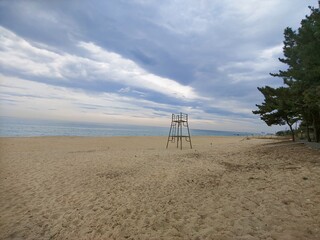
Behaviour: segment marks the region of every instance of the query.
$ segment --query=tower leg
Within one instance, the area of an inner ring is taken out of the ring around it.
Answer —
[[[183,139],[182,135],[183,137],[182,130],[183,123],[181,121],[180,125],[181,123],[180,134],[180,148],[182,151],[182,137]]]
[[[187,123],[188,136],[189,140],[191,150],[192,149],[192,145],[191,140],[190,132],[188,124],[188,121]]]
[[[179,134],[180,128],[180,124],[178,121],[178,127],[176,132],[177,144],[177,149],[179,146],[179,140],[180,142]]]
[[[168,148],[168,146],[171,134],[173,122],[172,121],[170,128],[167,142],[166,148]]]

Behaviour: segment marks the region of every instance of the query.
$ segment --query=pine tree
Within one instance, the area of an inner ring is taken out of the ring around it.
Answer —
[[[265,121],[268,126],[275,125],[283,125],[287,124],[290,129],[293,141],[295,141],[294,131],[292,127],[294,123],[298,120],[296,112],[294,111],[292,95],[289,88],[282,87],[278,88],[274,88],[267,86],[257,89],[264,95],[265,99],[261,105],[255,105],[260,109],[252,112],[255,114],[259,114],[264,122]]]
[[[318,143],[320,140],[320,59],[320,13],[319,9],[311,8],[311,14],[301,21],[301,25],[297,31],[294,31],[289,27],[284,30],[284,45],[283,49],[284,57],[278,60],[288,66],[287,70],[271,74],[273,77],[281,77],[288,89],[289,95],[284,97],[287,104],[283,105],[288,109],[282,109],[278,105],[280,113],[285,110],[293,119],[301,119],[307,127],[312,126],[314,134],[314,138]],[[264,88],[257,88],[265,95],[265,104],[269,104],[270,100],[268,96],[272,91],[268,90],[263,90]],[[254,111],[256,114],[260,112],[265,115],[266,113],[260,111],[260,107],[264,105],[256,105],[259,107],[259,111]],[[283,98],[279,92],[277,99]],[[291,114],[295,114],[294,118]],[[278,90],[274,89],[276,93]],[[277,124],[275,121],[273,124]],[[265,122],[269,125],[267,121]]]

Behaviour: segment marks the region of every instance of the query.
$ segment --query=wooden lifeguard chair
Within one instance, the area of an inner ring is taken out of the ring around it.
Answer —
[[[190,145],[191,150],[192,146],[190,133],[188,121],[188,114],[181,113],[179,114],[172,114],[172,119],[168,138],[166,148],[168,148],[169,142],[174,143],[176,143],[177,148],[179,148],[179,143],[180,145],[180,149],[182,149],[182,139],[184,138]]]

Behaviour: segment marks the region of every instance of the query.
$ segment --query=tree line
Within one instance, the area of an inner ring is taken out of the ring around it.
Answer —
[[[295,136],[293,126],[297,121],[300,123],[300,128],[305,130],[308,141],[313,141],[320,142],[320,12],[319,8],[310,7],[311,13],[303,19],[300,26],[296,31],[289,27],[284,30],[284,44],[283,51],[284,57],[278,60],[288,66],[287,70],[280,70],[276,73],[269,73],[274,77],[281,77],[284,83],[282,87],[274,88],[269,86],[261,87],[257,88],[264,96],[264,100],[262,104],[257,104],[258,110],[253,111],[254,114],[259,114],[261,119],[268,125],[283,125],[287,124],[289,126],[293,141],[295,141]]]

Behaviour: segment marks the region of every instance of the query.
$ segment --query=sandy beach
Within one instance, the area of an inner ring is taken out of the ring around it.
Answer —
[[[186,142],[182,151],[171,144],[166,150],[166,137],[120,137],[100,138],[78,137],[36,137],[32,138],[0,138],[0,239],[222,239],[320,239],[320,151],[309,148],[302,144],[269,139],[245,139],[241,137],[192,137],[193,149],[189,149]]]

